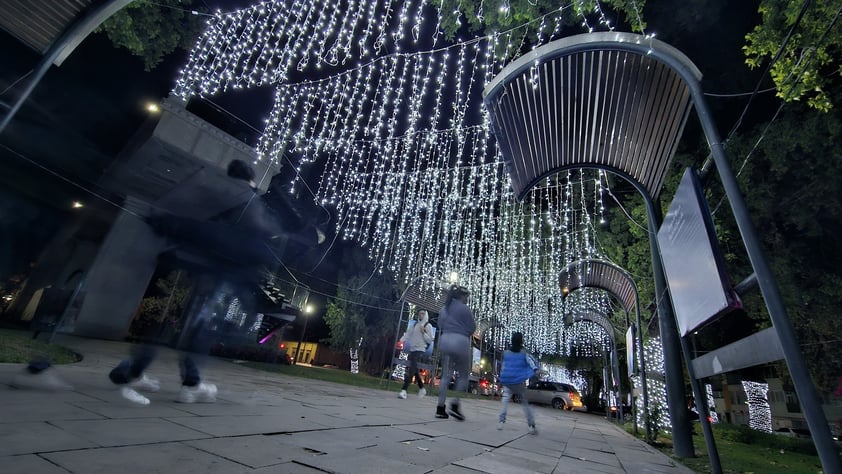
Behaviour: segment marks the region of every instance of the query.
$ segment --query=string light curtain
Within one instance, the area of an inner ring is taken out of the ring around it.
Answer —
[[[381,271],[388,268],[408,284],[422,274],[443,281],[454,271],[472,292],[471,306],[479,318],[496,321],[508,330],[525,332],[531,351],[554,354],[569,351],[569,342],[603,346],[604,335],[586,324],[565,328],[563,314],[578,310],[561,304],[557,276],[568,262],[597,255],[593,226],[603,220],[603,172],[578,170],[548,178],[521,202],[516,201],[481,104],[481,91],[531,36],[537,38],[536,47],[562,34],[561,17],[573,4],[562,4],[556,12],[512,29],[445,45],[438,29],[444,15],[454,14],[444,2],[416,1],[297,0],[264,1],[246,9],[213,15],[176,81],[173,95],[186,101],[195,96],[211,96],[231,90],[265,86],[274,88],[274,103],[257,148],[257,160],[280,162],[296,170],[289,191],[295,192],[305,174],[316,173],[315,200],[336,210],[336,233],[363,246]],[[486,334],[487,343],[503,348],[509,332],[492,330]],[[600,9],[597,13],[601,27],[612,28]],[[585,29],[593,30],[584,11],[580,11]]]
[[[772,432],[772,422],[771,409],[768,400],[768,384],[764,383],[748,381],[742,381],[742,385],[747,397],[747,402],[749,414],[749,427],[753,429],[770,433]]]

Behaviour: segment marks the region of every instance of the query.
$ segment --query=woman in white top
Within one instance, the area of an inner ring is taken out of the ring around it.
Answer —
[[[410,384],[413,376],[415,375],[419,389],[418,395],[420,399],[426,395],[426,391],[423,384],[423,381],[418,369],[418,363],[426,351],[427,345],[433,341],[433,334],[428,319],[428,314],[426,310],[420,309],[417,313],[416,322],[412,328],[407,331],[402,339],[404,343],[405,350],[409,352],[408,361],[405,372],[403,385],[398,397],[405,400],[408,396],[406,391]]]

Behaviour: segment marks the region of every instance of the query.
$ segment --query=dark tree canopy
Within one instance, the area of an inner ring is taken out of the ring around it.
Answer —
[[[142,58],[147,71],[154,69],[166,56],[179,48],[189,50],[194,44],[204,25],[203,17],[192,13],[190,9],[191,1],[171,0],[135,0],[116,13],[96,30],[105,34],[115,46],[126,48],[133,54]]]

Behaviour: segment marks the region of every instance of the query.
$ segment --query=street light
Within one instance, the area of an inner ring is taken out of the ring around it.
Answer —
[[[299,360],[298,360],[301,347],[302,346],[304,337],[306,333],[307,325],[309,321],[309,316],[314,310],[313,305],[307,304],[303,310],[303,315],[305,319],[305,324],[301,334],[299,342],[296,349],[295,358],[295,364],[298,364]]]

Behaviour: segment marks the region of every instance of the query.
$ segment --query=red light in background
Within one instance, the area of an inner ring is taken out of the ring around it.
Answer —
[[[285,349],[286,348],[286,344],[283,342],[282,341],[279,345],[280,350],[281,349]]]

